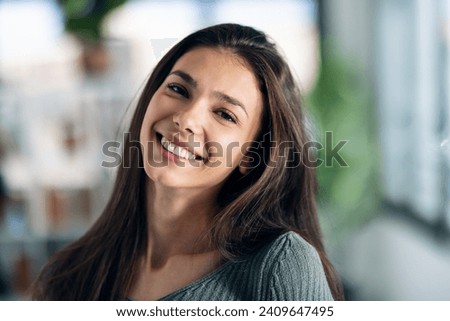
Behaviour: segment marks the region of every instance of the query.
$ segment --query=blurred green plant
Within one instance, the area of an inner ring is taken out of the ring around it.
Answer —
[[[101,38],[101,24],[104,18],[110,11],[126,2],[126,0],[59,0],[65,16],[65,25],[66,31],[74,33],[82,39],[87,41],[98,42]]]
[[[307,103],[310,114],[316,127],[316,137],[325,148],[325,132],[333,132],[333,146],[327,146],[332,149],[340,140],[348,141],[338,153],[349,166],[344,167],[333,161],[332,166],[326,166],[324,162],[317,170],[319,184],[318,205],[323,229],[326,236],[339,241],[352,230],[360,226],[376,214],[380,200],[378,177],[378,152],[376,138],[373,96],[369,88],[369,82],[362,72],[356,69],[349,60],[339,55],[332,45],[324,42],[323,49],[321,70],[315,87],[307,98]],[[318,156],[321,160],[326,158],[325,149],[321,149]]]

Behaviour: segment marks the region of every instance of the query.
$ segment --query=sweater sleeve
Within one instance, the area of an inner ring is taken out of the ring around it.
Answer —
[[[333,299],[324,271],[320,258],[315,248],[298,235],[292,232],[286,234],[283,238],[279,240],[275,246],[273,254],[274,263],[269,275],[269,282],[268,301],[315,301],[324,300],[331,301]]]

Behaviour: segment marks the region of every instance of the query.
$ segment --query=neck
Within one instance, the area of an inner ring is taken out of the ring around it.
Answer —
[[[179,256],[194,256],[213,251],[205,236],[210,228],[210,220],[217,211],[214,201],[217,195],[217,191],[211,191],[184,189],[176,189],[170,188],[156,184],[149,180],[147,184],[147,206],[148,238],[146,261],[153,266],[157,266],[164,265],[170,257]]]

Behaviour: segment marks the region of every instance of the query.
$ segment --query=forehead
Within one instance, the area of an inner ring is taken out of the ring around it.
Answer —
[[[207,65],[212,62],[220,63],[224,63],[228,65],[234,65],[234,66],[242,69],[242,71],[246,71],[253,74],[250,67],[245,59],[233,52],[229,49],[220,47],[197,47],[188,51],[181,56],[177,61],[174,67],[178,65],[187,63],[190,64],[195,64]]]
[[[172,69],[173,70],[180,67],[187,68],[193,71],[202,71],[207,69],[209,74],[213,71],[217,71],[216,73],[242,74],[242,76],[246,76],[250,80],[256,80],[252,70],[246,61],[241,57],[231,51],[232,50],[221,48],[199,47],[191,50],[182,55],[177,61]]]

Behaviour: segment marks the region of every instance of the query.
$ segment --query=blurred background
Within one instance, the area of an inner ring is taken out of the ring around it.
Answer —
[[[102,167],[101,162],[111,160],[102,154],[102,144],[120,138],[142,85],[155,63],[175,42],[196,29],[221,22],[235,22],[253,26],[267,32],[279,45],[295,72],[303,91],[305,105],[312,120],[315,137],[325,146],[319,156],[326,161],[318,169],[320,183],[319,210],[328,251],[343,280],[348,300],[450,300],[450,0],[293,0],[271,1],[170,0],[166,1],[78,0],[0,1],[0,298],[4,300],[28,299],[27,289],[44,263],[53,252],[81,235],[99,215],[108,198],[114,178],[114,170]],[[334,161],[332,149],[345,143],[339,152],[345,164]]]

